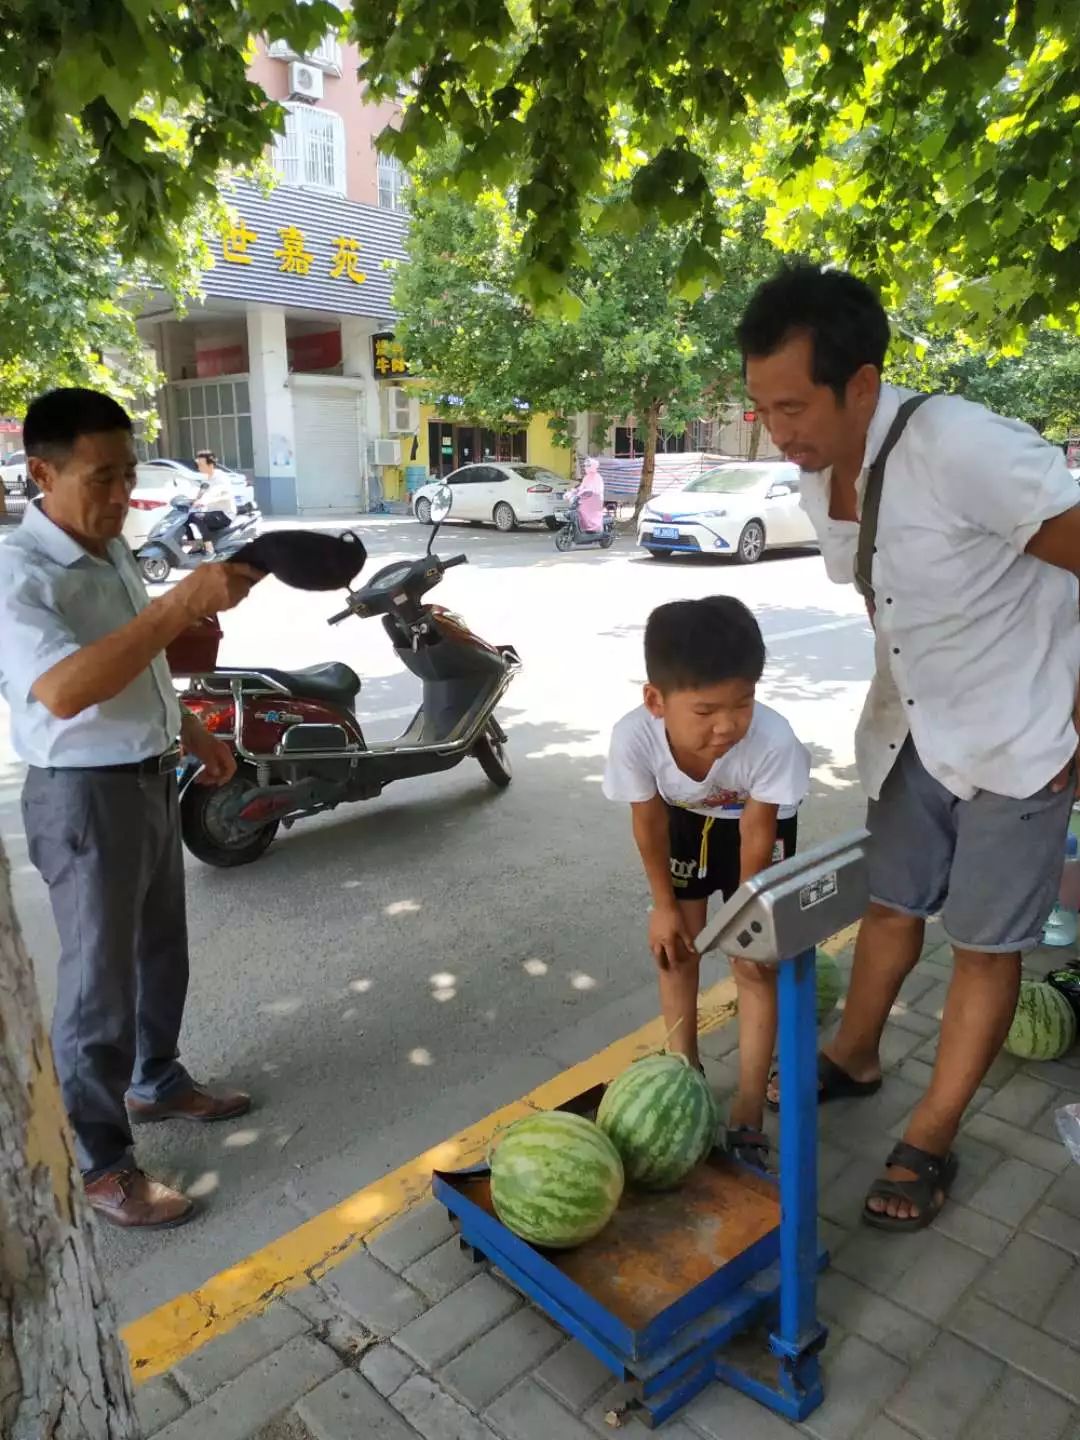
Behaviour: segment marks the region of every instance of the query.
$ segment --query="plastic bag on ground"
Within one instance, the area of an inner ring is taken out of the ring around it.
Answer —
[[[1080,1165],[1080,1103],[1073,1103],[1056,1110],[1055,1123],[1062,1140],[1075,1162]]]

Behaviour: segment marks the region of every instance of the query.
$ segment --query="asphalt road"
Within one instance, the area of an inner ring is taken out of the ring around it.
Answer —
[[[212,1130],[168,1124],[140,1132],[140,1162],[206,1201],[199,1221],[174,1234],[140,1237],[103,1230],[99,1248],[122,1314],[127,1319],[179,1293],[551,1075],[551,1039],[576,1026],[584,1034],[651,979],[644,935],[646,895],[623,810],[604,801],[599,785],[609,728],[641,695],[643,626],[651,608],[668,599],[728,591],[758,614],[770,651],[761,696],[785,712],[814,755],[814,786],[800,823],[803,844],[859,823],[862,806],[853,770],[852,735],[871,665],[870,635],[855,592],[830,585],[816,554],[771,557],[750,570],[720,561],[656,563],[623,538],[612,551],[557,556],[547,532],[509,534],[448,526],[439,538],[442,553],[468,552],[471,564],[450,573],[437,594],[488,639],[515,644],[526,663],[502,709],[516,773],[510,790],[496,793],[472,761],[443,776],[399,784],[379,799],[300,823],[251,868],[222,873],[188,861],[192,975],[183,1051],[193,1073],[250,1087],[258,1101],[250,1119]],[[301,595],[268,581],[225,624],[222,663],[287,666],[341,658],[365,677],[358,707],[378,739],[405,727],[418,686],[396,663],[378,621],[325,626],[338,597]],[[57,944],[43,886],[28,863],[17,810],[21,771],[8,752],[0,752],[0,829],[12,863],[16,900],[47,1010],[53,998]],[[419,552],[427,533],[406,519],[361,521],[372,567]]]

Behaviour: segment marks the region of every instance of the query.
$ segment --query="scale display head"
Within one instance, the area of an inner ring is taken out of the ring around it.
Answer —
[[[770,867],[743,884],[707,924],[696,941],[700,955],[715,949],[762,963],[775,963],[797,956],[862,917],[869,901],[865,846],[870,834],[863,829],[824,843]]]

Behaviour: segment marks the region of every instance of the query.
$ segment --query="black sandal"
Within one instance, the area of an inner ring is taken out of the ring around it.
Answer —
[[[867,1082],[855,1079],[823,1053],[819,1053],[817,1058],[818,1080],[818,1105],[834,1100],[850,1098],[867,1098],[881,1090],[882,1077]],[[779,1103],[766,1097],[766,1104],[771,1111],[778,1113],[780,1108]],[[778,1066],[770,1072],[768,1083],[770,1087],[779,1077]]]
[[[772,1173],[768,1163],[771,1147],[768,1137],[760,1131],[750,1126],[738,1126],[727,1129],[725,1146],[728,1156],[738,1162],[766,1174]]]
[[[958,1160],[953,1152],[941,1157],[904,1142],[895,1144],[886,1165],[912,1170],[918,1178],[908,1181],[898,1181],[882,1176],[870,1188],[863,1211],[863,1220],[867,1224],[884,1230],[910,1232],[922,1229],[932,1223],[942,1208],[957,1174]],[[897,1217],[869,1210],[869,1199],[889,1200],[895,1197],[919,1208],[915,1216]]]

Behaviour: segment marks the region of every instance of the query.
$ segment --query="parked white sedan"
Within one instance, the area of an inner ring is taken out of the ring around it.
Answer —
[[[148,477],[155,470],[169,471],[179,473],[188,481],[200,482],[200,474],[196,466],[192,463],[170,458],[153,458],[140,463],[140,473],[145,472]],[[218,464],[216,468],[217,475],[229,481],[238,506],[254,503],[254,488],[243,473]]]
[[[0,463],[0,480],[4,493],[21,497],[25,492],[26,458],[23,451],[16,451]]]
[[[178,494],[194,500],[202,480],[199,474],[181,467],[167,467],[141,461],[136,468],[136,484],[131,496],[128,514],[123,527],[123,536],[132,550],[136,551],[144,544],[151,529],[165,515],[165,508]]]
[[[483,462],[463,466],[442,480],[418,488],[412,499],[412,513],[423,523],[431,523],[431,499],[441,484],[449,485],[453,494],[452,520],[493,523],[500,531],[508,532],[525,523],[544,523],[551,529],[559,528],[555,509],[570,482],[543,468],[531,464]]]
[[[785,462],[731,462],[704,473],[683,488],[666,491],[648,501],[639,520],[638,543],[655,557],[683,554],[701,554],[730,556],[747,565],[757,562],[767,549],[801,547],[817,543],[812,524],[799,502],[800,471],[796,465]]]

